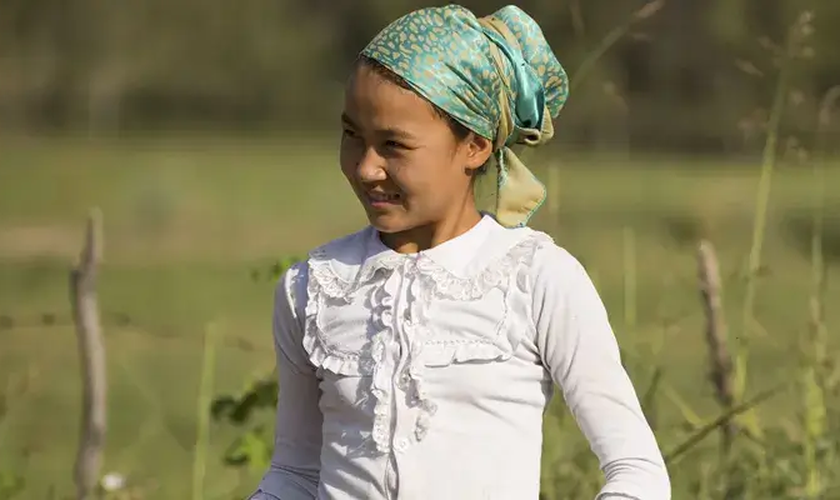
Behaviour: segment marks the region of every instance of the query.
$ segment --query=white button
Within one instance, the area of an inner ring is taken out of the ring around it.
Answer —
[[[403,438],[400,438],[396,443],[396,448],[398,452],[403,452],[407,449],[408,445],[409,444],[407,439]]]

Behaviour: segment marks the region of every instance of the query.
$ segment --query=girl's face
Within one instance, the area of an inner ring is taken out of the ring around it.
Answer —
[[[341,169],[364,207],[372,226],[383,233],[402,233],[425,227],[458,225],[458,219],[468,210],[476,214],[472,193],[472,175],[487,161],[492,149],[490,141],[471,133],[464,140],[456,137],[446,119],[438,114],[430,104],[418,95],[390,81],[370,65],[358,64],[346,87],[340,155]]]

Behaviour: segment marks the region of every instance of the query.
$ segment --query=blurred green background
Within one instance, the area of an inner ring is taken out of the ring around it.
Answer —
[[[259,481],[261,466],[237,467],[225,462],[225,452],[252,425],[271,422],[272,410],[260,409],[241,427],[213,420],[206,452],[196,446],[204,334],[211,323],[217,330],[213,395],[237,394],[254,381],[271,375],[274,361],[270,328],[272,265],[364,225],[364,215],[337,169],[337,148],[343,83],[355,55],[382,26],[409,10],[433,3],[399,0],[243,0],[239,2],[179,0],[109,3],[84,0],[3,0],[0,4],[0,498],[70,498],[80,419],[79,364],[68,294],[68,273],[80,253],[88,209],[98,206],[104,217],[105,256],[99,287],[109,378],[109,423],[103,473],[119,473],[128,482],[109,498],[243,498]],[[717,430],[670,464],[675,498],[840,498],[840,379],[836,354],[840,296],[840,115],[833,112],[840,76],[840,2],[829,0],[528,1],[516,2],[538,20],[574,82],[570,100],[558,120],[554,143],[524,154],[538,176],[550,186],[550,199],[531,225],[550,234],[587,266],[607,305],[631,375],[666,454],[684,443],[723,412],[708,376],[710,365],[697,272],[697,247],[702,238],[714,244],[720,261],[731,356],[742,346],[750,354],[745,399],[782,384],[783,390],[756,408],[756,427],[739,434],[729,462],[721,454]],[[600,480],[597,464],[557,398],[546,420],[543,483],[544,499],[592,499]],[[752,274],[748,263],[756,221],[767,221],[759,269]],[[741,327],[749,280],[757,287],[752,328]],[[756,208],[762,170],[773,173],[766,213]],[[509,2],[472,0],[462,3],[482,16]],[[200,493],[192,488],[196,452],[207,458]],[[778,143],[767,149],[768,130],[777,131]]]

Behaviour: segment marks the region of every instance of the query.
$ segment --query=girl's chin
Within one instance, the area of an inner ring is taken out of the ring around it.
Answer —
[[[412,224],[405,213],[386,213],[368,212],[368,219],[371,226],[380,232],[388,234],[403,232],[411,229],[417,224]]]

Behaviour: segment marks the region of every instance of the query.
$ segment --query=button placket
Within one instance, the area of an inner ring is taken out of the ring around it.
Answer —
[[[408,390],[410,386],[411,378],[407,368],[403,368],[399,373],[398,382],[398,387],[404,391]]]
[[[411,441],[408,436],[413,432],[413,419],[400,418],[410,409],[406,407],[404,395],[411,389],[412,380],[409,371],[409,363],[411,359],[411,333],[414,327],[414,319],[412,313],[414,297],[412,297],[411,290],[412,285],[417,278],[417,270],[416,259],[410,258],[405,261],[402,270],[402,279],[394,318],[398,318],[395,330],[395,339],[401,347],[399,356],[395,367],[394,380],[395,391],[399,391],[400,397],[394,398],[393,407],[393,424],[392,449],[393,473],[396,477],[397,489],[399,489],[400,461],[399,457],[405,454],[411,446]],[[398,490],[393,494],[398,498]]]

